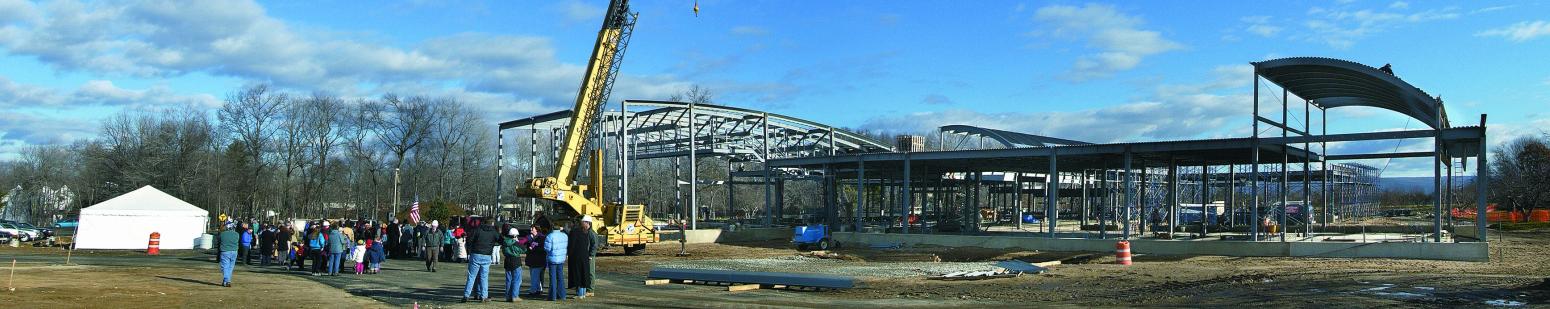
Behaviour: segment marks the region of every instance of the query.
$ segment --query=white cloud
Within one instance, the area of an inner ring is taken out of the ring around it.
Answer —
[[[97,125],[88,121],[67,117],[56,117],[42,116],[24,112],[8,112],[0,114],[0,154],[19,152],[28,146],[60,143],[64,143],[93,136],[97,133]]]
[[[34,22],[41,17],[34,4],[24,0],[0,0],[0,25],[16,22]]]
[[[1389,8],[1394,9],[1404,9],[1409,8],[1409,3],[1404,1],[1395,1],[1395,2],[1390,3]]]
[[[1247,65],[1220,66],[1213,70],[1216,80],[1200,84],[1182,85],[1166,85],[1158,88],[1146,99],[1108,107],[1067,112],[1023,112],[985,113],[964,109],[957,109],[873,118],[863,124],[861,128],[871,130],[916,133],[929,132],[942,125],[963,124],[1098,143],[1212,137],[1247,136],[1248,121],[1244,121],[1251,110],[1250,95],[1242,94],[1251,67]]]
[[[557,110],[570,105],[583,65],[559,61],[552,41],[546,37],[468,33],[434,37],[406,47],[377,42],[368,35],[332,33],[325,29],[296,30],[285,22],[267,15],[264,8],[248,0],[174,2],[162,1],[84,4],[72,2],[49,3],[36,10],[27,3],[0,0],[0,8],[17,8],[0,14],[0,19],[13,21],[0,26],[0,49],[12,55],[31,56],[62,71],[83,71],[100,76],[171,77],[194,73],[236,78],[255,83],[267,83],[304,93],[318,90],[352,96],[372,96],[382,90],[414,88],[425,90],[416,94],[443,93],[482,101],[496,109],[506,106],[524,106],[513,110]],[[657,99],[685,86],[673,76],[620,74],[615,96],[639,95]],[[601,7],[573,0],[559,5],[569,16],[591,20],[601,14]],[[153,88],[140,96],[148,98],[166,90]],[[107,90],[92,88],[83,91]]]
[[[1139,29],[1143,23],[1141,18],[1126,15],[1118,11],[1112,6],[1089,4],[1082,7],[1058,5],[1043,7],[1035,12],[1034,19],[1047,25],[1045,31],[1049,34],[1060,37],[1077,37],[1085,40],[1095,53],[1082,56],[1075,62],[1071,71],[1066,74],[1066,78],[1079,81],[1110,76],[1114,73],[1131,69],[1140,64],[1145,57],[1182,48],[1181,44],[1162,37],[1161,32]]]
[[[580,1],[567,1],[563,3],[562,11],[567,20],[575,22],[594,20],[601,20],[600,16],[602,16],[605,12],[603,7]]]
[[[120,88],[110,81],[104,80],[93,80],[87,82],[74,91],[71,101],[79,103],[92,103],[106,105],[119,105],[142,110],[152,110],[175,107],[197,110],[203,110],[215,108],[221,106],[221,101],[210,94],[200,94],[182,95],[174,93],[171,89],[163,85],[158,85],[147,89],[139,90]]]
[[[90,80],[72,90],[57,89],[14,82],[4,76],[0,76],[0,114],[0,158],[13,154],[29,146],[71,142],[79,139],[90,138],[96,135],[102,109],[130,110],[143,112],[194,111],[209,110],[218,106],[221,101],[210,94],[178,94],[162,84],[142,89],[122,88],[107,80]]]
[[[63,97],[51,89],[46,88],[33,85],[20,84],[13,82],[4,76],[0,76],[0,108],[8,109],[23,107],[49,106],[61,103]]]
[[[1273,37],[1282,30],[1282,27],[1273,25],[1270,23],[1271,19],[1269,16],[1250,16],[1241,18],[1242,21],[1250,25],[1244,31],[1264,37]]]
[[[1309,31],[1300,37],[1307,41],[1323,43],[1339,49],[1345,49],[1354,46],[1360,39],[1408,24],[1454,19],[1460,17],[1457,8],[1436,9],[1407,14],[1390,11],[1375,11],[1370,9],[1352,10],[1315,7],[1306,12],[1311,18],[1302,24]]]
[[[1502,6],[1494,6],[1477,9],[1470,12],[1470,14],[1477,14],[1497,11],[1504,10],[1510,8],[1515,7],[1515,5],[1504,5]]]
[[[1550,22],[1542,20],[1526,21],[1503,27],[1491,29],[1479,32],[1475,36],[1490,37],[1502,37],[1514,42],[1523,42],[1546,36],[1550,36]]]

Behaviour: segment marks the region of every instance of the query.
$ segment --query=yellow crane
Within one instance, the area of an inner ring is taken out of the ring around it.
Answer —
[[[551,220],[557,223],[573,222],[584,216],[592,216],[597,234],[607,236],[606,245],[623,247],[627,254],[636,254],[648,244],[659,241],[653,222],[646,214],[644,205],[628,205],[603,202],[603,155],[600,149],[591,149],[590,183],[586,185],[574,184],[585,145],[602,105],[608,98],[637,16],[629,9],[628,0],[612,0],[609,5],[581,83],[560,153],[555,164],[554,176],[533,178],[515,192],[520,197],[536,198],[554,201],[553,207],[546,212]]]

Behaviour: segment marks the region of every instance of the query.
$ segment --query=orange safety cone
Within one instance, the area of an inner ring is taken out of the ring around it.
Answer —
[[[1128,266],[1133,264],[1132,263],[1130,245],[1128,241],[1123,240],[1116,243],[1116,253],[1117,261],[1120,265],[1124,265]]]
[[[150,234],[147,252],[148,255],[159,255],[159,248],[160,236],[159,232],[154,232]]]

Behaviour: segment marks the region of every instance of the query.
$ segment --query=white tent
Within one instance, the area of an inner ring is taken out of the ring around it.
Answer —
[[[81,210],[75,244],[79,249],[146,249],[151,232],[160,232],[160,249],[193,249],[197,239],[204,234],[209,218],[209,212],[149,186],[141,188]]]

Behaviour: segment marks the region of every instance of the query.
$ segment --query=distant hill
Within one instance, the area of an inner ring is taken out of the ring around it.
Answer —
[[[1379,181],[1379,189],[1383,191],[1420,191],[1429,194],[1433,193],[1435,189],[1432,177],[1382,177]],[[1474,176],[1455,176],[1453,185],[1458,186],[1470,182]]]

